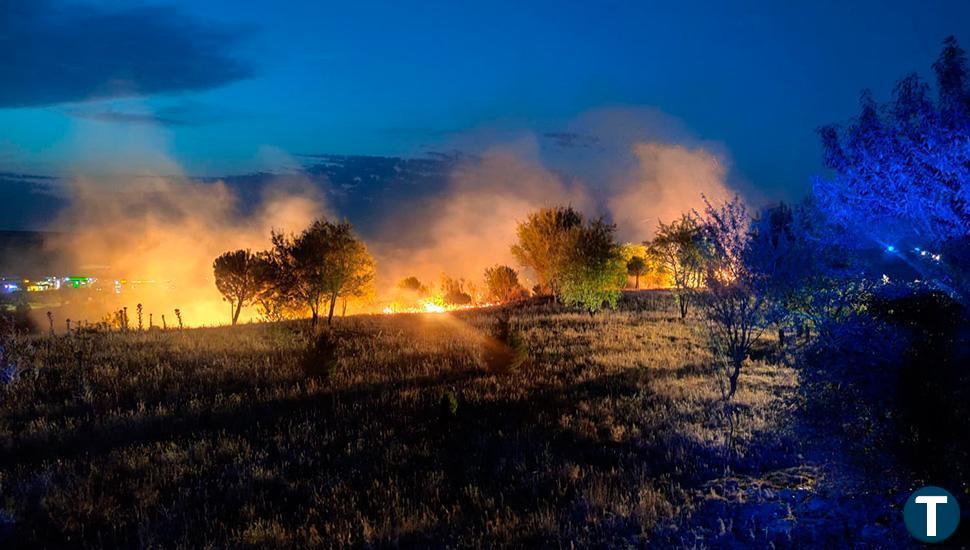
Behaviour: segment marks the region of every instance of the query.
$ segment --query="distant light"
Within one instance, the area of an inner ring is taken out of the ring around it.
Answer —
[[[896,249],[895,246],[891,245],[887,245],[886,248],[886,252],[891,253],[895,252]]]

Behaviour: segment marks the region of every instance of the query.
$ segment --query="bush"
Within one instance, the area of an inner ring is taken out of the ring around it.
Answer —
[[[304,373],[307,377],[329,382],[335,377],[339,363],[338,355],[339,339],[332,330],[322,332],[312,345],[308,347],[303,357],[302,366]]]
[[[907,345],[898,358],[898,385],[894,394],[900,427],[899,434],[904,460],[919,474],[938,483],[950,482],[949,486],[970,489],[970,426],[966,423],[970,415],[970,373],[966,370],[970,360],[970,321],[964,308],[955,300],[940,292],[914,294],[888,299],[875,299],[870,308],[875,316],[893,325],[904,337]]]
[[[855,453],[878,466],[889,457],[897,459],[919,477],[944,486],[967,490],[970,486],[970,427],[966,422],[970,409],[970,376],[965,367],[970,361],[970,321],[959,303],[941,292],[909,292],[891,297],[886,293],[871,298],[866,305],[866,313],[842,321],[835,328],[832,338],[819,340],[806,354],[801,386],[811,418],[818,422],[828,422],[839,431]]]
[[[528,297],[528,293],[521,285],[518,278],[518,274],[513,268],[503,265],[498,265],[486,269],[484,275],[487,293],[487,298],[490,302],[497,303],[504,303],[523,299]]]
[[[611,309],[615,309],[620,293],[626,283],[626,265],[623,259],[621,247],[615,241],[615,226],[599,219],[575,228],[571,232],[571,246],[564,254],[559,273],[559,295],[563,303],[569,306],[584,310],[592,315],[607,306]]]
[[[447,390],[441,394],[439,401],[439,411],[441,420],[446,421],[456,417],[458,408],[458,400],[455,394],[452,390]]]

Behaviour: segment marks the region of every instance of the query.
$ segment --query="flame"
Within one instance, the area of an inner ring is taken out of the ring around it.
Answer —
[[[438,300],[430,299],[419,301],[416,306],[408,307],[396,302],[386,306],[381,310],[383,314],[418,313],[431,313],[438,314],[442,313],[495,306],[498,303],[463,304],[461,305],[442,303]]]
[[[425,301],[423,305],[424,311],[430,313],[442,313],[446,311],[446,307],[429,301]]]

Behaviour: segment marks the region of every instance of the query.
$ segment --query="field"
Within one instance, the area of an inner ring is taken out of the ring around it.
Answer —
[[[3,391],[0,407],[0,539],[15,545],[157,546],[182,547],[349,545],[656,545],[709,543],[733,531],[750,540],[794,536],[793,507],[772,507],[739,516],[726,508],[731,502],[784,491],[802,501],[817,477],[798,456],[792,433],[796,371],[773,362],[770,343],[748,364],[729,416],[710,368],[711,357],[695,322],[681,323],[668,294],[643,292],[623,297],[618,311],[589,316],[535,301],[513,307],[446,314],[362,316],[340,319],[336,326],[336,369],[309,377],[305,368],[313,368],[312,339],[304,324],[250,325],[228,328],[36,337],[29,341],[35,366]],[[531,360],[515,370],[491,368],[483,355],[491,329],[505,313],[526,342]]]

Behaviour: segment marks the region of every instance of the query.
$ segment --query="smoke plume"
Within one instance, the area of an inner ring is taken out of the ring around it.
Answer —
[[[214,284],[212,261],[222,252],[242,248],[267,249],[271,230],[300,231],[316,217],[327,214],[320,192],[310,186],[289,181],[268,187],[263,194],[263,200],[252,210],[244,212],[235,194],[223,182],[207,183],[182,178],[109,176],[97,179],[77,178],[69,185],[70,204],[53,223],[61,234],[56,245],[78,276],[96,276],[103,295],[91,304],[73,302],[63,309],[61,316],[97,321],[111,308],[127,307],[133,324],[136,303],[143,303],[146,326],[148,313],[153,313],[155,325],[161,325],[161,315],[166,315],[170,327],[174,324],[174,309],[179,308],[186,323],[193,326],[224,323],[228,320],[228,304],[223,301]]]
[[[641,241],[651,237],[660,221],[669,223],[684,213],[703,209],[703,196],[714,204],[729,199],[734,195],[725,182],[726,170],[724,164],[713,154],[701,148],[691,149],[683,146],[657,143],[636,143],[631,149],[638,161],[635,169],[613,184],[607,204],[621,238],[632,241]]]
[[[491,133],[493,141],[472,152],[454,169],[444,190],[422,193],[420,189],[393,204],[380,229],[363,236],[377,260],[377,285],[380,298],[387,300],[400,279],[414,275],[427,285],[436,285],[444,274],[479,286],[486,268],[501,263],[519,268],[510,253],[518,224],[538,208],[570,204],[590,217],[603,216],[617,224],[619,239],[636,243],[651,238],[659,220],[667,222],[702,205],[702,194],[715,202],[731,197],[726,157],[717,147],[684,137],[686,132],[653,110],[612,110],[583,115],[560,131],[535,134],[529,132]],[[153,313],[156,326],[164,312],[171,326],[175,307],[180,309],[188,325],[221,324],[229,320],[229,308],[215,288],[211,262],[223,252],[240,248],[267,249],[272,228],[297,233],[319,216],[334,218],[319,187],[296,175],[266,186],[257,205],[244,204],[228,186],[180,177],[118,176],[76,177],[68,187],[68,205],[51,227],[60,232],[59,249],[78,275],[100,277],[103,296],[90,303],[74,298],[63,309],[62,318],[97,320],[113,309],[128,306],[130,319],[136,303],[143,303],[145,314]],[[253,308],[245,308],[242,319],[254,318]],[[495,135],[504,135],[505,143],[494,143]],[[526,286],[530,273],[519,271]]]
[[[570,204],[581,210],[587,209],[591,202],[582,186],[567,182],[525,155],[508,149],[493,149],[457,168],[452,175],[448,190],[391,219],[379,237],[375,247],[383,286],[391,286],[404,277],[414,275],[426,283],[437,283],[441,275],[464,278],[477,284],[486,268],[496,264],[515,265],[509,248],[515,239],[517,224],[538,208],[558,204]]]

